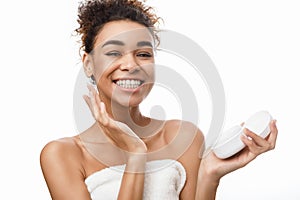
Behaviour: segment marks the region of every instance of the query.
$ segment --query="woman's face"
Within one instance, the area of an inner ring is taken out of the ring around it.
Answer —
[[[96,80],[101,100],[107,103],[117,103],[123,106],[131,107],[140,104],[144,98],[148,95],[153,85],[154,79],[154,39],[147,28],[137,23],[130,21],[120,20],[122,21],[115,21],[105,24],[97,36],[94,49],[90,54],[91,63],[93,68],[93,74]]]

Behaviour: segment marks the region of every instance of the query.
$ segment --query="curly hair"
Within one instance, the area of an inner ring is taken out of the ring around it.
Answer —
[[[75,29],[76,34],[81,36],[81,45],[80,49],[88,53],[92,51],[96,40],[96,36],[106,23],[113,21],[122,20],[130,20],[152,29],[148,29],[153,33],[155,39],[158,40],[158,36],[155,32],[155,26],[159,19],[153,12],[154,8],[147,6],[142,2],[137,0],[87,0],[80,3],[78,9],[78,17],[77,21],[79,24],[79,28]]]

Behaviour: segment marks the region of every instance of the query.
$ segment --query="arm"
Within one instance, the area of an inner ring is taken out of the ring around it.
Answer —
[[[194,200],[196,195],[197,183],[198,171],[200,164],[201,160],[199,157],[199,149],[203,149],[204,141],[204,137],[202,133],[196,126],[191,123],[183,123],[181,128],[185,131],[183,133],[179,133],[183,135],[184,139],[189,138],[192,142],[181,157],[177,160],[181,162],[184,167],[186,171],[186,182],[184,187],[181,192],[180,197],[180,199],[187,200]]]
[[[123,175],[123,176],[118,196],[118,200],[125,199],[123,200],[132,199],[143,199],[144,181],[144,173],[142,173],[145,169],[146,157],[137,155],[138,156],[130,156],[127,160],[125,171]]]
[[[84,180],[84,171],[80,165],[81,153],[72,140],[66,140],[60,140],[51,142],[46,145],[41,152],[40,159],[42,171],[48,187],[50,193],[53,200],[66,200],[70,199],[77,200],[91,200],[90,195],[86,187]]]
[[[202,169],[205,169],[205,166],[203,166],[205,162],[201,162],[200,168],[199,168],[197,184],[196,199],[199,200],[214,200],[216,196],[217,189],[219,184],[219,178],[215,178],[212,176],[214,175]]]

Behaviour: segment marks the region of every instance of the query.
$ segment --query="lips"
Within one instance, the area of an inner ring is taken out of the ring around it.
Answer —
[[[137,79],[121,79],[119,80],[115,80],[114,83],[120,87],[127,89],[135,89],[142,85],[144,81]]]

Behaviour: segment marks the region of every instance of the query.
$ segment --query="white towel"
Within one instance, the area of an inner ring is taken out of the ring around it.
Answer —
[[[186,179],[186,173],[184,168],[180,162],[173,160],[166,159],[164,160],[158,160],[147,162],[146,165],[143,200],[174,200],[178,199],[181,191],[185,183]],[[120,186],[125,165],[118,165],[101,170],[92,174],[86,178],[85,182],[89,191],[91,195],[92,200],[113,200],[117,199],[118,193]]]

